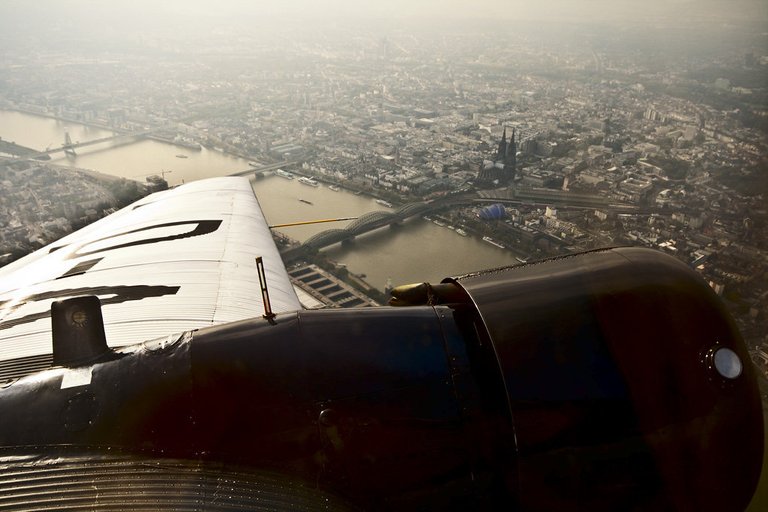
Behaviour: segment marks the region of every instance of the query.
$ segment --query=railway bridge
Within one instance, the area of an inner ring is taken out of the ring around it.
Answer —
[[[300,245],[286,250],[281,254],[285,263],[295,260],[310,252],[316,251],[334,244],[351,240],[358,236],[383,227],[397,224],[412,216],[419,215],[442,208],[442,204],[423,202],[416,202],[406,204],[396,209],[389,211],[378,210],[364,214],[344,228],[327,230],[313,236]]]

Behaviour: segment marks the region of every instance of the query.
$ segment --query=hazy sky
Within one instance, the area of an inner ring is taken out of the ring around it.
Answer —
[[[303,18],[354,17],[418,17],[426,20],[442,18],[492,18],[596,21],[620,19],[643,19],[660,15],[673,16],[684,22],[686,16],[715,16],[731,18],[768,17],[768,1],[764,0],[383,0],[377,1],[355,0],[134,0],[122,1],[86,0],[0,0],[0,14],[23,16],[48,12],[60,16],[69,14],[75,22],[86,11],[88,17],[124,14],[151,17],[186,17],[192,15],[211,17],[270,17],[277,14]]]
[[[376,1],[354,0],[285,0],[278,2],[231,1],[212,4],[200,2],[198,7],[205,12],[214,4],[216,9],[230,9],[237,11],[287,12],[328,16],[343,14],[354,16],[418,16],[423,18],[447,16],[456,18],[471,17],[517,18],[521,17],[564,20],[573,19],[599,19],[641,16],[656,13],[711,13],[717,15],[736,15],[755,10],[768,11],[768,3],[764,0],[388,0]]]
[[[730,36],[768,30],[768,0],[380,0],[376,1],[358,0],[0,0],[0,52],[34,48],[46,51],[104,50],[113,51],[156,46],[162,41],[174,40],[178,49],[206,46],[206,41],[231,35],[247,35],[265,41],[288,41],[305,36],[342,34],[359,29],[373,37],[391,34],[399,30],[452,34],[475,31],[537,34],[556,44],[564,33],[561,23],[606,25],[610,29],[627,29],[653,39],[655,31],[646,27],[660,28],[668,35],[678,28],[700,34],[703,26]],[[767,46],[757,53],[768,54]]]

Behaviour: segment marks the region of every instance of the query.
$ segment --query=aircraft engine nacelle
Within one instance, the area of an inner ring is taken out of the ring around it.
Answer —
[[[761,404],[752,364],[739,332],[712,289],[692,270],[673,258],[647,249],[625,248],[583,254],[445,280],[460,287],[477,309],[480,340],[491,344],[496,355],[514,430],[516,469],[515,493],[524,510],[743,510],[750,500],[760,474],[763,449],[763,428]]]
[[[176,509],[185,500],[207,509],[259,508],[265,488],[280,490],[285,509],[296,508],[294,489],[310,490],[301,500],[321,499],[323,508],[331,508],[328,496],[364,509],[679,510],[742,510],[750,500],[760,472],[763,448],[761,405],[752,366],[738,331],[716,296],[695,272],[671,257],[645,249],[620,249],[594,252],[448,279],[440,284],[397,288],[392,293],[397,307],[303,311],[231,323],[121,349],[107,349],[96,334],[85,350],[58,350],[60,366],[0,387],[0,496],[7,494],[20,511],[56,498],[34,471],[41,467],[73,475],[58,484],[80,500],[125,500],[138,495],[156,510]],[[100,325],[83,320],[97,316],[75,309],[95,302],[84,300],[55,307],[78,326]],[[80,343],[61,322],[62,344]],[[134,477],[151,471],[147,480]]]

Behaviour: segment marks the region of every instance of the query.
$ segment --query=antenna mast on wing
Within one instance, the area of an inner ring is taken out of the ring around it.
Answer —
[[[265,311],[263,317],[273,324],[274,318],[277,316],[272,312],[269,296],[266,277],[263,262],[263,258],[260,256],[256,258],[256,263],[264,307]]]

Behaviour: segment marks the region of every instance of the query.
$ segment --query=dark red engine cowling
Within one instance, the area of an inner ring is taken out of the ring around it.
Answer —
[[[381,510],[491,509],[552,510],[741,510],[748,504],[760,473],[763,448],[761,405],[752,366],[740,335],[717,297],[695,272],[673,258],[648,249],[616,249],[588,253],[448,279],[442,283],[394,290],[397,303],[411,307],[305,311],[233,323],[121,349],[87,351],[89,359],[62,357],[63,365],[11,382],[0,388],[0,508],[12,510],[103,507],[137,506],[161,511],[193,506],[210,510],[354,507]]]
[[[674,258],[647,249],[627,248],[581,254],[527,265],[469,275],[446,281],[458,284],[472,299],[498,358],[515,433],[517,471],[516,494],[525,510],[743,510],[751,499],[761,470],[763,446],[762,409],[751,361],[735,325],[710,287],[693,271]]]

